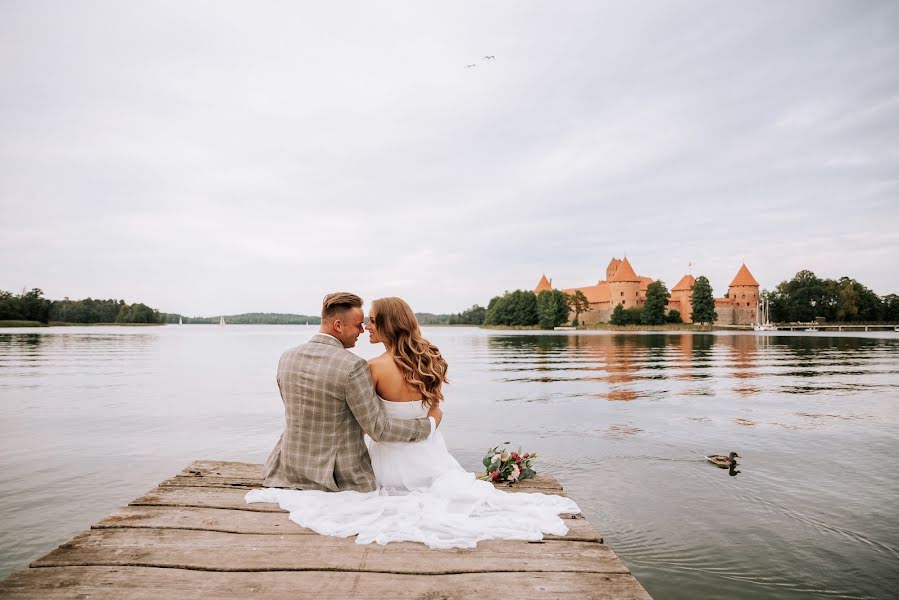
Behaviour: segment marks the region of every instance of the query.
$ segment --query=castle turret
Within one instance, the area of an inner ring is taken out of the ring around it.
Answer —
[[[535,294],[538,294],[543,291],[551,291],[552,287],[551,282],[546,278],[545,274],[543,274],[534,291]]]
[[[682,320],[686,323],[692,323],[691,315],[692,313],[692,293],[695,282],[695,278],[690,274],[685,274],[671,290],[671,297],[668,305],[680,312]]]
[[[640,294],[641,278],[637,275],[625,256],[617,266],[614,272],[608,280],[609,285],[611,306],[621,305],[625,308],[631,308],[640,305]]]
[[[605,278],[607,282],[613,277],[622,261],[614,257],[613,257],[607,267],[606,272],[606,276]]]
[[[755,310],[759,302],[759,284],[749,271],[744,263],[728,287],[728,298],[732,301],[735,308],[744,309]]]

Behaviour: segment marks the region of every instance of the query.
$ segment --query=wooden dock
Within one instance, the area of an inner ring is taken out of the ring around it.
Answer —
[[[0,597],[39,599],[71,598],[153,600],[170,597],[199,598],[414,598],[424,600],[482,598],[513,598],[527,600],[546,598],[652,599],[603,540],[595,528],[581,515],[564,515],[570,531],[565,537],[551,536],[540,542],[496,540],[480,542],[476,549],[432,550],[419,543],[357,545],[354,538],[324,537],[288,521],[286,513],[275,504],[245,504],[246,490],[261,486],[261,465],[231,462],[197,461],[145,494],[0,583]],[[566,495],[560,484],[551,476],[542,475],[503,490]]]

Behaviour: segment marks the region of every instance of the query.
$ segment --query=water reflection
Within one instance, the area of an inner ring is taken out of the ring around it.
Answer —
[[[790,394],[847,393],[859,384],[830,381],[835,377],[864,375],[877,370],[876,353],[884,348],[885,341],[881,339],[779,336],[747,334],[722,335],[681,333],[663,334],[652,333],[643,335],[623,334],[576,335],[495,335],[487,339],[493,370],[502,374],[502,381],[548,384],[590,382],[597,385],[579,394],[614,401],[629,401],[644,398],[660,398],[673,395],[694,396],[713,396],[721,393],[720,386],[714,387],[704,382],[726,378],[734,381],[727,391],[739,397],[751,397],[769,391],[775,386]],[[796,379],[819,379],[816,383],[800,384]],[[896,373],[896,366],[891,364],[886,373]]]
[[[24,334],[0,334],[0,349],[7,351],[10,349],[35,349],[39,347],[44,340],[45,336],[35,333],[28,333]],[[5,351],[2,356],[6,355]]]

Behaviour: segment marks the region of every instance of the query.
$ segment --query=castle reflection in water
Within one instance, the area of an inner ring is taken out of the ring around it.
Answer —
[[[645,334],[553,335],[492,335],[486,338],[493,371],[505,381],[567,384],[566,393],[576,396],[590,396],[615,401],[627,401],[642,398],[660,398],[670,395],[713,395],[721,391],[721,380],[729,381],[728,391],[739,396],[750,396],[762,392],[761,382],[775,380],[779,391],[791,393],[812,393],[826,388],[803,382],[803,378],[826,379],[833,370],[855,363],[867,351],[881,347],[884,340],[853,337],[784,336],[746,334],[651,333]]]

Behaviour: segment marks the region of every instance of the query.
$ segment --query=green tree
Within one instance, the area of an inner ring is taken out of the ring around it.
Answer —
[[[836,308],[838,304],[838,287],[834,282],[820,279],[812,272],[808,270],[801,270],[789,281],[781,282],[770,295],[771,319],[775,322],[809,322],[820,316],[833,321],[836,317]]]
[[[567,295],[559,290],[554,289],[541,291],[536,297],[537,309],[539,319],[538,324],[543,329],[551,329],[564,323],[567,321],[568,311]]]
[[[574,293],[566,294],[569,309],[575,313],[571,323],[574,327],[580,325],[580,321],[579,317],[581,313],[589,310],[590,304],[585,294],[580,290],[576,290]]]
[[[136,303],[131,305],[122,305],[116,318],[116,322],[121,323],[159,323],[163,321],[158,311],[153,309],[142,303]]]
[[[626,316],[623,305],[617,304],[614,308],[611,315],[610,320],[610,324],[614,325],[619,326],[627,324],[626,321]]]
[[[665,312],[670,294],[662,280],[657,280],[647,285],[646,298],[643,308],[642,315],[643,323],[649,325],[659,325],[666,323],[666,316]]]
[[[19,298],[19,311],[25,320],[47,323],[48,321],[50,309],[50,301],[43,298],[43,291],[37,287],[20,295]]]
[[[642,323],[643,319],[643,310],[639,307],[634,307],[626,309],[622,304],[617,304],[613,310],[610,320],[610,324],[618,326],[633,325],[638,325]]]
[[[502,296],[495,296],[489,301],[485,317],[485,325],[492,326],[507,325],[508,313],[507,307],[508,301],[508,292]]]
[[[671,323],[678,324],[683,323],[682,317],[680,313],[677,309],[671,309],[668,313],[666,317],[666,322]]]
[[[449,324],[454,325],[462,324],[473,325],[483,325],[486,317],[486,313],[487,309],[476,304],[458,314],[451,315],[449,319]]]
[[[882,319],[891,324],[899,324],[899,295],[895,294],[888,294],[882,298],[883,308]]]
[[[488,306],[485,317],[485,325],[532,326],[538,324],[539,318],[537,308],[536,295],[530,291],[516,290],[516,291],[492,298]]]
[[[24,316],[21,312],[21,302],[12,293],[0,290],[0,320],[24,320]]]
[[[708,279],[704,276],[700,276],[695,281],[692,293],[692,309],[691,318],[694,323],[707,324],[713,324],[717,319],[717,314],[715,310],[715,304],[712,289]]]
[[[511,293],[510,300],[511,325],[516,326],[533,326],[538,324],[539,320],[539,314],[537,308],[536,295],[531,291],[517,290]]]
[[[836,288],[836,295],[835,320],[845,322],[854,320],[858,317],[859,311],[859,299],[858,294],[852,280],[847,277],[843,277],[838,283],[834,281]]]

